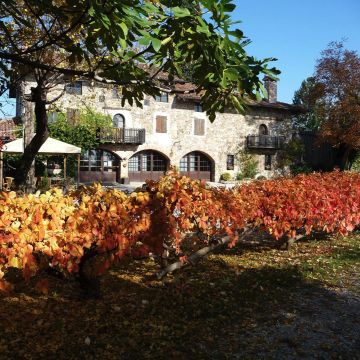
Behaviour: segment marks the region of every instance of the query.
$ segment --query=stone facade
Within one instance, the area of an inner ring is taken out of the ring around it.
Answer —
[[[169,93],[168,102],[161,102],[149,97],[143,101],[143,108],[133,107],[127,104],[123,107],[115,89],[100,85],[95,86],[83,80],[81,86],[81,94],[66,94],[57,101],[56,105],[59,110],[78,109],[89,107],[112,117],[119,113],[125,120],[125,129],[146,129],[145,142],[141,144],[120,144],[112,143],[104,144],[101,148],[110,151],[118,157],[120,165],[119,181],[128,182],[128,161],[135,154],[143,150],[150,150],[161,153],[168,161],[168,165],[179,167],[180,161],[187,154],[197,152],[206,156],[211,163],[211,181],[219,181],[221,174],[228,172],[235,178],[241,167],[235,156],[234,170],[227,170],[227,163],[228,155],[235,155],[240,150],[246,148],[246,136],[251,135],[258,135],[260,125],[266,125],[269,135],[291,137],[291,122],[293,111],[291,105],[276,102],[274,98],[269,101],[263,101],[259,103],[250,104],[245,115],[239,114],[231,110],[217,114],[216,120],[212,123],[207,119],[206,113],[197,107],[197,99],[178,96]],[[258,161],[258,175],[269,177],[273,175],[273,168],[265,169],[265,155],[271,155],[273,164],[276,158],[276,149],[254,149],[252,151]],[[157,133],[156,128],[156,116],[165,116],[167,120],[166,133]],[[195,119],[204,119],[204,135],[195,135],[194,126]],[[29,93],[32,83],[27,80],[24,92]],[[48,96],[55,97],[63,87],[59,87]],[[270,94],[276,96],[276,91]]]

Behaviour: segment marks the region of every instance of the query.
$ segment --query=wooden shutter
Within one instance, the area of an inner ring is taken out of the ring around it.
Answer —
[[[156,132],[159,133],[167,133],[167,117],[165,116],[156,116]]]
[[[194,134],[197,135],[205,135],[205,120],[203,119],[195,118],[194,121]]]

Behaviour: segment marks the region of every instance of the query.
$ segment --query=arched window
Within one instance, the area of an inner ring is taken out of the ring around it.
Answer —
[[[95,181],[106,182],[108,181],[115,182],[119,180],[119,158],[114,154],[108,151],[100,149],[92,149],[87,151],[81,156],[80,165],[80,181],[89,182]]]
[[[268,127],[264,124],[261,124],[259,127],[259,135],[261,136],[265,135],[269,135]]]
[[[206,155],[200,152],[197,151],[186,154],[180,161],[180,173],[191,178],[196,179],[201,179],[211,181],[213,176],[213,164],[210,158]]]
[[[125,128],[125,117],[121,114],[115,114],[113,118],[113,127],[116,128]]]
[[[168,168],[168,161],[164,155],[159,152],[152,150],[145,150],[137,153],[130,158],[128,162],[128,168],[130,181],[144,181],[148,179],[155,180],[159,179],[165,173]]]

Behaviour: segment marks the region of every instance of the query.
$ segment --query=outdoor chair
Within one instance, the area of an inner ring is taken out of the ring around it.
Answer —
[[[14,178],[10,177],[5,177],[5,178],[3,182],[3,190],[6,191],[10,191],[13,183]]]

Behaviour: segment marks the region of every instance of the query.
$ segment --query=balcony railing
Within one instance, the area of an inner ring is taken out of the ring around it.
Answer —
[[[246,140],[247,148],[250,149],[279,149],[283,148],[285,141],[285,137],[283,136],[260,135],[248,135]]]
[[[99,139],[104,142],[110,143],[127,144],[141,144],[145,143],[145,129],[136,129],[128,128],[130,129],[122,128],[101,128],[98,132]]]

